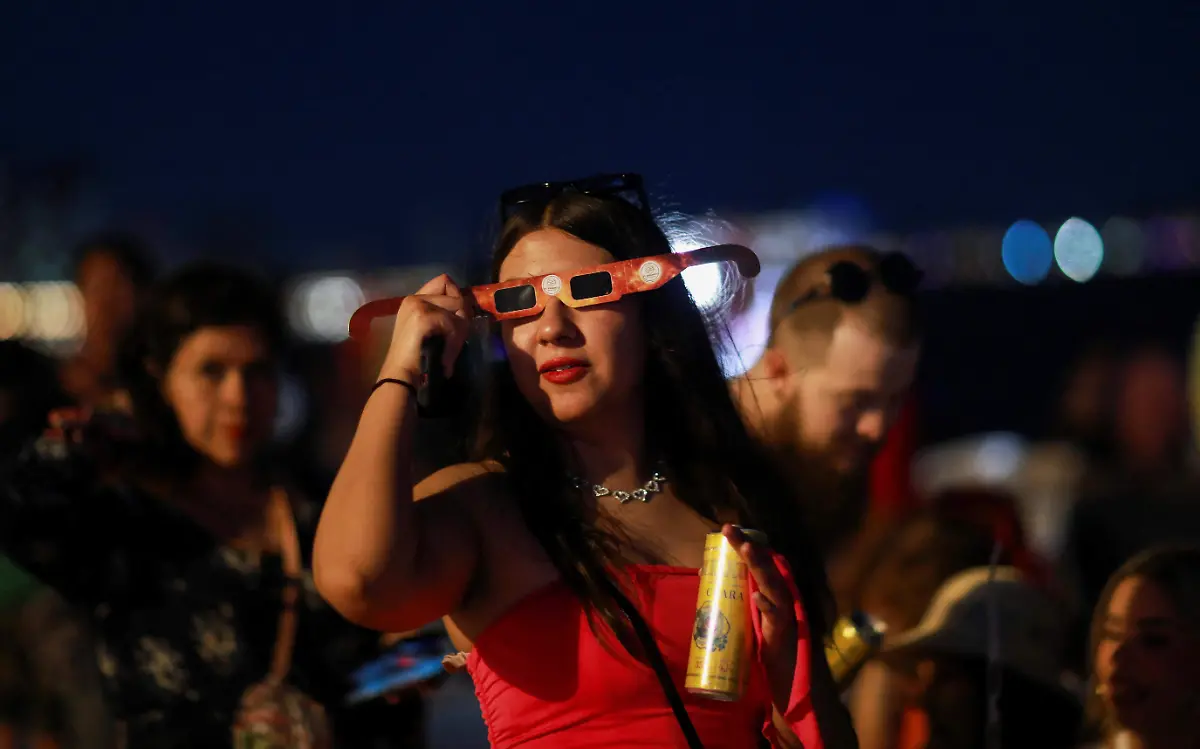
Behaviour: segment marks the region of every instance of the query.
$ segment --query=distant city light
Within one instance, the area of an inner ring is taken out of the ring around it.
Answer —
[[[1056,235],[1054,243],[1054,257],[1061,271],[1071,280],[1082,283],[1091,279],[1098,271],[1103,261],[1104,248],[1100,233],[1088,222],[1080,218],[1070,218],[1063,223]]]
[[[1139,272],[1145,259],[1146,247],[1146,234],[1138,222],[1121,216],[1114,216],[1104,223],[1104,227],[1100,229],[1100,237],[1104,244],[1104,262],[1101,267],[1117,276],[1125,276]]]
[[[22,288],[14,284],[0,283],[0,340],[6,340],[21,337],[25,327],[25,296]]]
[[[86,326],[81,295],[73,283],[65,282],[28,283],[24,291],[24,314],[23,337],[37,341],[53,343],[75,340],[82,337]]]
[[[1053,262],[1053,252],[1050,238],[1047,232],[1036,222],[1022,219],[1014,223],[1004,235],[1001,245],[1001,254],[1004,267],[1013,278],[1022,284],[1033,285],[1045,279]]]

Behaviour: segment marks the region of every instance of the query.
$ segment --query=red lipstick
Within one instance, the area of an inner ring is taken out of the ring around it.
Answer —
[[[544,362],[539,368],[539,372],[543,378],[552,383],[562,385],[573,383],[585,376],[588,365],[585,361],[579,359],[564,357],[558,357]]]

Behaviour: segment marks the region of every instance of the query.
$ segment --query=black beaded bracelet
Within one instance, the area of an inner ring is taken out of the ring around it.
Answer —
[[[394,384],[404,387],[412,396],[417,397],[417,388],[411,383],[402,379],[390,378],[384,378],[377,381],[372,387],[368,395],[368,397],[385,384]]]

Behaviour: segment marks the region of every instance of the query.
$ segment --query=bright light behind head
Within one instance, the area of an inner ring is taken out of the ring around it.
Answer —
[[[696,303],[702,309],[707,310],[718,306],[722,299],[723,277],[720,266],[716,264],[709,264],[685,269],[682,274],[685,284]]]
[[[716,309],[724,300],[725,277],[720,263],[690,267],[681,274],[685,284],[698,307],[707,312]],[[711,229],[698,219],[683,220],[675,219],[664,228],[673,252],[681,253],[721,243],[722,240],[710,237]]]

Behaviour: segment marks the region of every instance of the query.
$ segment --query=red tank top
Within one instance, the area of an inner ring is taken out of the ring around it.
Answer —
[[[621,747],[686,747],[685,740],[653,670],[631,658],[620,646],[606,648],[592,631],[581,604],[561,582],[554,582],[526,596],[477,637],[467,662],[492,746],[501,749],[512,747],[570,749]],[[706,749],[754,749],[764,734],[772,736],[770,699],[761,665],[754,667],[746,695],[739,702],[720,702],[690,695],[683,687],[699,583],[697,569],[662,566],[627,567],[626,591],[650,627]],[[807,708],[807,660],[802,654],[796,667],[803,694],[794,689],[792,702],[801,708],[788,713],[805,714],[794,729],[803,739],[816,725]],[[802,642],[800,652],[807,653],[807,642]],[[801,635],[808,633],[801,620]],[[819,743],[804,746],[819,749]]]

